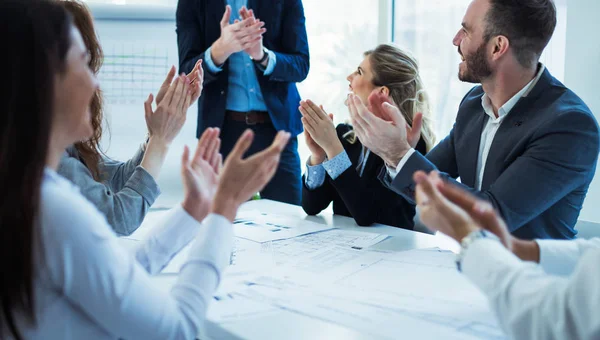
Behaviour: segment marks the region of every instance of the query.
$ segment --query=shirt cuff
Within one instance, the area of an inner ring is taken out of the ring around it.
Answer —
[[[263,74],[266,76],[268,76],[272,74],[274,70],[276,63],[276,57],[275,53],[268,49],[263,47],[266,54],[267,52],[268,56],[268,62]]]
[[[353,165],[349,158],[345,150],[330,160],[323,162],[322,166],[328,173],[332,180],[334,180],[338,177],[345,171]]]
[[[211,54],[211,47],[210,47],[206,50],[204,58],[204,62],[209,70],[210,72],[215,73],[222,71],[222,68],[217,66],[216,65],[213,60]]]
[[[491,292],[497,283],[496,280],[498,276],[510,274],[510,268],[517,268],[522,266],[526,266],[526,263],[517,258],[514,254],[506,249],[498,240],[490,238],[482,238],[473,242],[466,250],[461,262],[462,273],[484,292]]]
[[[141,195],[146,201],[150,205],[152,205],[161,193],[160,189],[156,181],[152,175],[145,169],[140,165],[138,165],[132,176],[128,180],[124,186],[127,187],[135,191]]]
[[[307,168],[305,178],[305,183],[308,189],[311,190],[317,189],[323,185],[325,178],[325,169],[322,164],[319,164],[314,166],[310,166],[307,161]]]
[[[228,219],[223,216],[214,213],[209,215],[202,221],[202,230],[198,235],[187,262],[181,268],[182,273],[185,269],[186,265],[196,262],[204,262],[213,265],[218,273],[221,273],[228,265],[229,267],[234,238],[233,225]]]
[[[538,243],[540,251],[540,265],[546,273],[554,275],[567,276],[571,274],[575,267],[580,257],[580,252],[577,243],[573,241],[561,240],[534,240]]]
[[[415,151],[415,150],[416,149],[412,148],[407,151],[407,153],[402,158],[395,169],[391,167],[386,164],[386,167],[388,174],[392,180],[395,178],[405,164]]]

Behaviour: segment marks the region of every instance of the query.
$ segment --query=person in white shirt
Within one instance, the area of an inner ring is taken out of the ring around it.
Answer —
[[[289,139],[289,133],[280,132],[269,149],[242,160],[253,139],[252,131],[245,131],[221,169],[218,151],[218,130],[210,129],[203,135],[191,160],[188,148],[184,150],[181,169],[186,195],[180,206],[172,209],[153,233],[133,252],[121,247],[114,232],[99,211],[79,193],[78,189],[55,172],[66,147],[76,141],[88,138],[93,131],[89,112],[90,102],[99,85],[88,65],[88,53],[79,32],[62,6],[53,0],[5,0],[0,3],[0,30],[9,49],[0,54],[0,62],[10,68],[0,86],[0,191],[5,196],[0,205],[0,339],[194,339],[202,328],[208,303],[219,283],[223,269],[228,265],[233,239],[232,221],[240,204],[266,185],[275,172],[281,152]],[[152,282],[150,275],[159,272],[176,252],[190,241],[194,242],[191,252],[170,292],[164,292]],[[163,98],[172,108],[187,106],[193,96],[189,79],[181,75]]]
[[[489,202],[498,210],[513,235],[526,239],[542,238],[571,239],[576,237],[575,225],[591,182],[594,176],[600,148],[600,135],[597,121],[583,100],[550,74],[549,70],[538,61],[556,26],[556,9],[552,0],[473,0],[467,10],[460,29],[453,40],[463,61],[457,67],[460,81],[481,84],[472,88],[461,101],[453,128],[447,136],[426,155],[414,151],[413,141],[419,136],[418,119],[413,126],[409,126],[398,108],[375,97],[369,98],[372,112],[354,95],[349,104],[354,131],[364,145],[384,160],[388,168],[379,175],[382,182],[413,204],[415,184],[411,177],[416,170],[430,171],[437,170],[448,180],[459,180],[462,187]],[[391,123],[379,117],[390,117]]]
[[[600,268],[600,239],[583,240],[521,240],[511,235],[504,221],[489,203],[479,199],[455,185],[442,180],[436,171],[427,175],[423,172],[418,172],[413,176],[416,183],[416,197],[421,221],[430,228],[449,235],[462,245],[457,261],[458,268],[487,296],[503,330],[513,339],[567,339],[571,340],[586,339],[600,339]]]

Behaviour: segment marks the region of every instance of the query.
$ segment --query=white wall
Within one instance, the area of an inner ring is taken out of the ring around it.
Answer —
[[[565,84],[583,99],[593,112],[600,122],[600,41],[597,36],[600,31],[600,21],[598,17],[600,10],[600,1],[596,0],[568,0],[567,25],[565,80]],[[600,167],[596,172],[595,178],[588,193],[580,219],[600,223]]]

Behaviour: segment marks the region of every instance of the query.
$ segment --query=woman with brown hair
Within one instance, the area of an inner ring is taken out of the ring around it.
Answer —
[[[414,206],[382,184],[378,178],[385,165],[382,159],[363,146],[355,135],[351,125],[345,124],[334,126],[333,116],[311,101],[301,101],[300,109],[307,143],[311,152],[304,178],[302,205],[306,213],[310,215],[318,214],[333,201],[333,213],[355,218],[358,225],[363,226],[379,223],[409,229],[413,229]],[[416,60],[407,53],[392,44],[382,44],[364,54],[364,59],[354,72],[348,76],[349,88],[351,92],[367,103],[370,96],[378,96],[400,108],[408,124],[421,125],[420,134],[415,141],[415,149],[425,155],[433,146],[435,139],[429,119],[429,102],[419,72]]]
[[[97,90],[94,94],[90,108],[92,126],[94,131],[91,138],[76,143],[68,148],[59,166],[58,173],[70,180],[80,188],[83,195],[104,213],[109,223],[119,235],[129,235],[139,227],[147,212],[161,192],[156,182],[170,145],[181,129],[185,121],[188,107],[179,107],[176,112],[167,112],[161,102],[175,75],[175,68],[172,67],[156,97],[156,111],[151,110],[152,94],[144,105],[149,136],[131,159],[125,162],[118,162],[107,157],[101,152],[100,145],[103,134],[103,115],[104,109],[101,90]],[[74,24],[80,32],[90,56],[89,67],[97,75],[103,62],[103,53],[95,31],[91,14],[86,5],[78,0],[59,1],[73,17]],[[189,78],[198,78],[194,83],[194,97],[190,104],[194,103],[201,93],[202,79],[202,68],[196,67]]]

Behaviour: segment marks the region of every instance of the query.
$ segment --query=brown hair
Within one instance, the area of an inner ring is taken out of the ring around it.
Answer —
[[[486,19],[485,40],[486,42],[494,36],[502,35],[508,38],[512,47],[516,60],[524,67],[530,67],[535,66],[553,34],[557,23],[556,10],[553,0],[490,0],[491,6],[486,15]]]
[[[425,142],[427,151],[431,150],[435,143],[435,135],[431,126],[429,102],[428,96],[424,89],[423,83],[420,77],[418,65],[414,57],[397,47],[391,44],[382,44],[373,49],[364,53],[365,57],[369,57],[373,76],[372,84],[376,86],[384,86],[388,88],[390,92],[389,94],[395,104],[401,111],[408,124],[412,125],[414,115],[420,111],[423,115],[423,124],[421,130],[421,136]]]
[[[34,285],[38,268],[44,261],[39,226],[42,185],[54,112],[55,77],[66,72],[67,53],[71,45],[71,19],[67,11],[53,1],[43,0],[1,0],[0,5],[0,30],[3,36],[3,43],[10,47],[0,52],[0,63],[11,67],[4,75],[0,88],[0,188],[3,198],[0,203],[0,338],[23,338],[18,326],[19,317],[23,317],[22,327],[30,327],[36,324],[36,302]]]
[[[64,0],[60,1],[64,7],[72,16],[75,25],[80,32],[87,49],[90,56],[89,66],[93,73],[97,75],[103,62],[104,55],[93,26],[93,21],[91,13],[87,6],[82,1],[76,0]],[[94,95],[90,107],[91,113],[92,125],[94,132],[91,138],[85,141],[75,143],[75,147],[81,157],[83,162],[92,174],[95,180],[99,180],[99,169],[98,165],[102,156],[99,145],[103,134],[103,96],[99,88]]]

